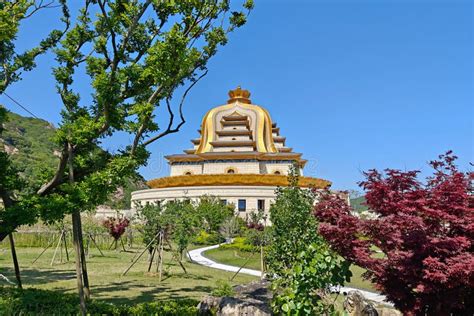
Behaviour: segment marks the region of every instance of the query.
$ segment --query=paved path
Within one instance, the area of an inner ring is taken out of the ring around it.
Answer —
[[[198,264],[212,268],[232,272],[238,272],[239,267],[218,263],[204,256],[203,253],[209,250],[214,249],[220,247],[218,245],[211,246],[200,248],[189,251],[189,256],[191,260]],[[349,287],[333,287],[333,292],[346,293],[355,289],[360,292],[368,299],[379,303],[390,304],[386,300],[385,296],[375,293],[367,291]],[[239,273],[241,273],[259,277],[261,276],[261,271],[246,268],[242,268]]]

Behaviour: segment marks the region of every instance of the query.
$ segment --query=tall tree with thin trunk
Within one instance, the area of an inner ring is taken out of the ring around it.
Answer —
[[[82,236],[79,212],[94,208],[105,201],[110,194],[141,166],[145,164],[149,155],[147,146],[170,134],[178,132],[185,122],[184,104],[189,92],[201,78],[207,74],[207,63],[217,52],[218,47],[227,43],[227,34],[245,23],[247,14],[253,8],[253,2],[248,0],[243,3],[243,11],[231,11],[230,1],[224,0],[203,1],[199,0],[180,0],[172,1],[150,0],[85,0],[75,19],[70,21],[70,27],[54,50],[56,65],[53,70],[57,91],[63,107],[61,124],[56,131],[55,143],[61,148],[57,170],[35,193],[13,200],[11,205],[5,209],[0,218],[6,225],[0,229],[0,241],[17,226],[33,222],[39,217],[48,222],[62,219],[66,212],[74,216],[74,228],[77,232],[77,261],[80,261],[82,273],[77,274],[85,286],[87,281],[84,256],[81,244]],[[105,151],[99,147],[105,139],[113,137],[118,133],[128,133],[129,143],[122,141],[123,147],[115,151]],[[77,81],[90,83],[87,92],[82,94],[78,92]],[[10,214],[20,210],[30,215],[11,219]],[[157,122],[168,121],[162,126]]]

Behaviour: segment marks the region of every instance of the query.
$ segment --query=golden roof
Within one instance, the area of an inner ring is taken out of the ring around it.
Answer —
[[[260,106],[251,104],[250,95],[250,91],[241,89],[240,86],[233,90],[229,91],[229,99],[226,104],[212,109],[204,116],[201,127],[201,136],[199,145],[195,151],[198,154],[213,152],[214,147],[223,131],[229,131],[231,127],[242,127],[234,130],[246,131],[251,133],[250,137],[255,141],[255,145],[251,151],[266,153],[277,153],[278,151],[274,143],[273,136],[273,124],[270,116],[267,110]]]

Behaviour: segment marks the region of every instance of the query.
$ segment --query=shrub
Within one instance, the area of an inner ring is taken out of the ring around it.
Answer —
[[[221,243],[225,241],[225,240],[222,236],[215,232],[213,232],[209,233],[203,230],[195,237],[194,242],[195,244],[200,245],[213,245]]]
[[[0,287],[0,315],[78,315],[80,312],[78,296],[71,294],[65,294],[60,292],[54,291],[35,289],[19,289],[11,287]],[[87,303],[88,314],[93,315],[111,315],[115,316],[130,315],[164,315],[168,316],[177,315],[197,315],[197,301],[189,299],[177,300],[161,301],[149,303],[142,303],[130,306],[126,305],[117,306],[102,301],[92,300]]]
[[[233,296],[234,294],[234,290],[231,285],[227,282],[223,280],[218,280],[216,283],[216,288],[210,293],[214,296],[220,297],[229,296]]]
[[[235,238],[234,238],[233,242],[228,244],[224,244],[220,245],[221,250],[222,249],[233,249],[246,252],[253,252],[257,250],[257,248],[251,244],[247,238],[245,237],[237,237]]]
[[[353,216],[351,208],[342,200],[329,194],[322,195],[321,202],[316,205],[315,214],[321,222],[319,231],[342,256],[363,268],[367,269],[366,275],[391,302],[405,315],[474,315],[474,271],[473,267],[474,259],[474,190],[473,185],[474,173],[462,173],[454,163],[456,157],[449,152],[430,163],[434,173],[423,182],[418,177],[420,171],[404,171],[387,169],[384,174],[372,169],[365,173],[366,180],[359,184],[366,190],[365,199],[371,213],[376,216],[372,219],[365,219]],[[381,252],[383,256],[375,256],[375,249]]]

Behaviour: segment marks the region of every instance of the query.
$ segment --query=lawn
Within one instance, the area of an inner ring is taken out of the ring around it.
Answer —
[[[105,256],[101,257],[97,249],[93,249],[87,263],[92,295],[93,298],[117,304],[131,304],[163,299],[193,298],[198,299],[215,289],[217,280],[229,280],[234,274],[205,267],[187,261],[183,262],[188,273],[186,275],[177,263],[173,261],[170,254],[166,253],[164,259],[164,266],[166,274],[161,283],[158,282],[158,277],[156,273],[147,273],[148,262],[146,253],[125,277],[120,275],[129,266],[135,253],[131,252],[118,252],[113,250],[103,251]],[[48,249],[35,264],[31,263],[41,252],[42,248],[28,248],[18,247],[17,252],[19,259],[24,287],[31,287],[57,290],[72,293],[76,292],[75,266],[73,260],[69,262],[50,264],[55,249]],[[10,253],[5,241],[0,244],[0,273],[5,274],[11,281],[15,281]],[[238,275],[230,285],[247,283],[257,279],[251,276],[243,275]],[[4,281],[0,279],[0,285],[6,285]],[[152,271],[156,272],[156,266],[153,266]]]
[[[217,262],[237,266],[242,266],[250,256],[250,258],[245,266],[245,268],[260,270],[260,254],[256,252],[253,256],[250,253],[232,249],[225,249],[217,248],[209,250],[204,253],[205,256]],[[363,274],[365,270],[352,264],[351,269],[353,275],[350,282],[349,282],[344,285],[348,286],[369,291],[376,292],[376,291],[372,283],[362,278],[362,274]]]

